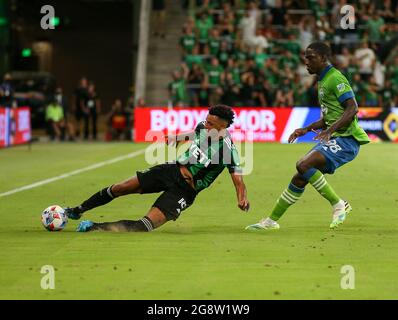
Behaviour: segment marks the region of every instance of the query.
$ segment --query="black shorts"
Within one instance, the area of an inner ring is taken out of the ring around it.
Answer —
[[[168,220],[175,220],[179,217],[180,213],[189,207],[193,203],[197,193],[188,183],[183,177],[177,164],[173,163],[167,163],[165,164],[158,165],[146,170],[141,171],[137,171],[137,176],[142,190],[142,194],[163,192],[159,198],[155,202],[152,206],[161,210],[165,215]]]

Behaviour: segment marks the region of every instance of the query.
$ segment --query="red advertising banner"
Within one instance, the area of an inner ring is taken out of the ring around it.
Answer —
[[[135,122],[134,126],[135,130],[135,141],[140,142],[153,141],[150,137],[161,133],[165,134],[170,133],[179,133],[193,130],[199,122],[205,120],[208,113],[208,108],[180,108],[176,109],[160,108],[135,108]],[[279,109],[267,108],[232,108],[236,115],[234,123],[229,129],[234,141],[267,141],[271,142],[280,141],[292,112],[292,108],[283,108]]]
[[[30,110],[28,107],[21,107],[17,109],[11,109],[11,114],[10,118],[15,120],[15,128],[13,140],[11,143],[13,145],[27,143],[31,138],[31,131]]]
[[[233,108],[235,115],[235,119],[233,124],[229,129],[233,140],[237,142],[245,141],[264,142],[276,142],[287,143],[290,135],[295,129],[304,127],[319,119],[321,115],[319,108],[300,107],[296,108],[260,108],[248,107],[246,108]],[[162,134],[173,133],[179,133],[193,130],[199,122],[205,120],[208,113],[208,108],[177,108],[173,109],[163,108],[135,108],[135,141],[140,142],[147,142],[155,140],[154,136],[162,137]],[[380,108],[360,108],[358,113],[359,123],[368,134],[372,141],[398,141],[398,110],[394,109],[393,112],[385,112]],[[313,142],[313,132],[297,139],[298,142]]]
[[[20,107],[18,108],[10,108],[6,109],[4,108],[0,108],[0,147],[5,147],[29,142],[31,138],[31,126],[30,107]]]
[[[0,148],[5,147],[8,143],[8,132],[9,128],[8,121],[8,110],[6,109],[0,108]]]

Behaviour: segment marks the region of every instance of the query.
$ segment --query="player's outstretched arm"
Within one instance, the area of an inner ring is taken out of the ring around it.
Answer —
[[[345,110],[341,117],[328,128],[328,129],[321,132],[314,137],[315,140],[319,140],[321,142],[328,142],[332,134],[336,131],[349,125],[353,120],[358,111],[358,106],[356,101],[354,98],[350,98],[341,103]]]
[[[166,145],[174,145],[177,147],[180,142],[189,141],[193,140],[195,136],[195,131],[189,131],[191,132],[187,132],[176,135],[165,135],[165,141]]]
[[[243,211],[248,211],[250,206],[249,202],[247,198],[247,190],[245,185],[243,181],[243,176],[240,174],[235,173],[231,173],[231,177],[236,190],[238,202],[238,207]]]
[[[304,128],[300,128],[295,130],[290,136],[288,140],[289,143],[293,143],[297,138],[306,134],[311,131],[316,130],[322,129],[326,128],[326,123],[325,123],[323,118],[322,118],[317,121],[312,123],[308,126]]]

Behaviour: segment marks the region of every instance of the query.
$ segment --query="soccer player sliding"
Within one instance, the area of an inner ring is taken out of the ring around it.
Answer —
[[[188,150],[173,163],[162,164],[143,171],[138,171],[137,175],[125,181],[107,187],[96,193],[76,208],[66,208],[65,212],[70,219],[80,219],[83,213],[96,207],[107,204],[118,197],[138,193],[142,194],[163,192],[145,216],[139,220],[122,220],[114,222],[97,223],[87,220],[81,222],[76,231],[80,232],[97,231],[131,232],[150,231],[159,227],[170,220],[176,220],[182,212],[190,206],[199,192],[210,186],[222,171],[227,167],[230,174],[237,193],[238,207],[244,211],[248,211],[249,205],[247,198],[246,186],[243,181],[239,158],[236,148],[227,129],[234,122],[234,113],[230,107],[222,105],[217,105],[210,108],[205,121],[199,123],[194,132],[173,136],[167,136],[167,143],[189,140],[193,140]]]
[[[357,117],[358,108],[352,88],[344,75],[330,64],[331,50],[328,45],[321,42],[314,42],[307,47],[305,54],[306,64],[308,73],[318,75],[318,98],[321,108],[322,118],[304,128],[296,129],[290,136],[287,142],[292,143],[299,137],[312,131],[317,133],[314,139],[319,141],[296,165],[297,172],[293,177],[291,182],[278,199],[269,217],[263,219],[258,223],[245,227],[250,230],[260,230],[279,229],[278,221],[290,206],[297,202],[303,193],[307,184],[310,183],[331,205],[333,209],[333,216],[330,228],[335,228],[344,222],[348,214],[352,209],[349,203],[339,196],[325,178],[323,174],[333,174],[336,169],[354,159],[357,155],[361,145],[369,142],[368,136],[359,125]]]

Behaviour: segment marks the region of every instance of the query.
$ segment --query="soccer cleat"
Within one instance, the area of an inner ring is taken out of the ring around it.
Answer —
[[[279,224],[275,221],[269,218],[264,218],[258,223],[250,225],[245,228],[245,230],[275,230],[280,228]]]
[[[76,232],[86,232],[91,231],[91,230],[94,225],[94,223],[93,222],[88,220],[83,220],[85,221],[81,221],[76,230]]]
[[[331,229],[335,229],[336,228],[344,222],[348,214],[352,211],[352,207],[351,206],[348,202],[344,200],[344,208],[335,208],[333,214],[333,220],[330,226]]]
[[[65,213],[68,217],[70,219],[75,220],[79,220],[82,216],[83,213],[77,212],[76,213],[76,208],[72,208],[68,207],[66,208],[64,208]]]

